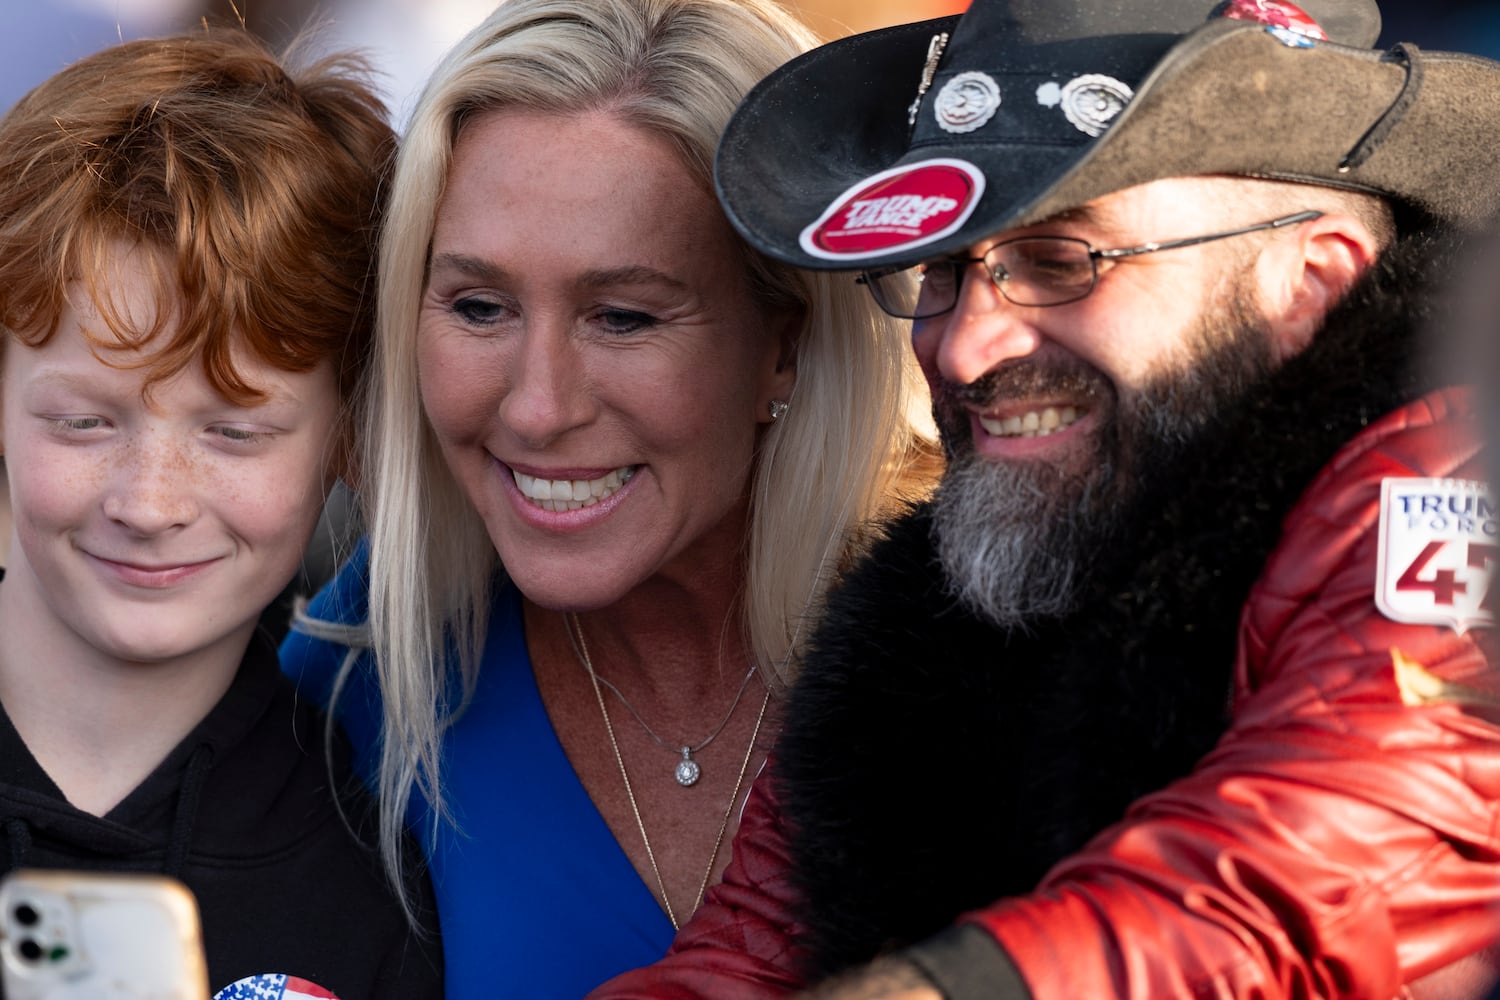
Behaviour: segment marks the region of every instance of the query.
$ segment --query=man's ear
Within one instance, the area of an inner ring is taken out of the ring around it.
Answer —
[[[1330,213],[1301,224],[1281,238],[1268,240],[1257,261],[1256,272],[1260,302],[1270,328],[1279,361],[1285,361],[1305,349],[1321,327],[1327,313],[1337,305],[1373,263],[1380,251],[1379,242],[1362,221],[1350,214]]]

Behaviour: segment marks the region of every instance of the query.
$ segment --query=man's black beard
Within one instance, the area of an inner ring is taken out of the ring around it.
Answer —
[[[1264,380],[1275,366],[1269,333],[1242,289],[1216,315],[1205,317],[1189,340],[1193,358],[1183,367],[1160,376],[1124,401],[1104,374],[1080,362],[1060,368],[1026,359],[1010,362],[968,386],[935,386],[934,412],[950,460],[934,502],[934,535],[950,592],[975,614],[1001,627],[1026,627],[1076,610],[1092,570],[1133,520],[1149,485],[1186,475],[1179,467],[1183,455],[1201,439],[1218,414]],[[1086,401],[1100,419],[1092,461],[1069,468],[1038,462],[995,463],[974,454],[968,411],[958,404],[985,406],[1005,398],[1052,395]]]

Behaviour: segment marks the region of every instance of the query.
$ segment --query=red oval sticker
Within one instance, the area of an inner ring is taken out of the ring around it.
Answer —
[[[934,159],[889,170],[865,179],[846,191],[801,235],[800,245],[810,255],[829,260],[858,260],[932,242],[953,233],[964,224],[976,206],[984,188],[984,176],[976,166],[960,159]]]
[[[1231,0],[1221,16],[1229,18],[1257,22],[1292,31],[1309,38],[1327,41],[1327,35],[1318,23],[1297,5],[1287,0]]]

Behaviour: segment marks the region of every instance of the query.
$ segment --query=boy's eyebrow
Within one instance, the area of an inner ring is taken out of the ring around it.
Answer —
[[[116,370],[101,365],[105,370],[84,372],[53,368],[41,368],[33,372],[22,388],[23,394],[30,390],[63,389],[91,401],[114,401],[139,392],[138,387],[132,384],[127,388],[119,383]],[[122,371],[118,374],[130,374]]]
[[[92,395],[115,395],[118,391],[103,381],[99,372],[84,373],[44,368],[36,372],[27,380],[25,388],[57,386]],[[250,412],[261,410],[274,403],[300,406],[306,401],[291,388],[277,380],[258,380],[253,386],[266,396],[261,402],[249,405],[242,405],[220,397],[224,407],[238,411]],[[108,371],[129,375],[133,369],[112,369]],[[136,386],[131,386],[131,393],[139,391]]]
[[[99,388],[99,377],[97,373],[90,373],[86,374],[53,369],[42,368],[39,372],[34,372],[27,381],[28,386],[55,384],[76,388]]]

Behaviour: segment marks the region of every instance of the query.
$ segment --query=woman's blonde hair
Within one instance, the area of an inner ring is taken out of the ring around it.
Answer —
[[[444,463],[423,410],[417,379],[416,330],[435,219],[456,142],[467,121],[498,109],[520,108],[566,116],[598,110],[670,141],[707,192],[712,190],[712,160],[720,133],[744,93],[776,66],[817,43],[816,36],[769,0],[509,0],[447,55],[422,93],[400,151],[382,245],[374,382],[366,413],[365,497],[370,527],[370,632],[385,706],[381,763],[382,837],[387,865],[399,876],[399,837],[414,786],[432,804],[434,824],[445,816],[440,784],[441,734],[474,690],[491,595],[502,568],[484,525]],[[917,456],[931,459],[932,445],[914,430],[909,414],[925,412],[925,396],[907,355],[905,337],[846,275],[807,274],[772,262],[744,247],[745,263],[754,291],[770,309],[798,307],[806,318],[796,348],[797,381],[790,412],[764,431],[752,485],[743,624],[747,644],[773,684],[786,681],[805,619],[854,552],[863,529],[889,502]],[[496,150],[496,155],[526,156],[525,150]]]

